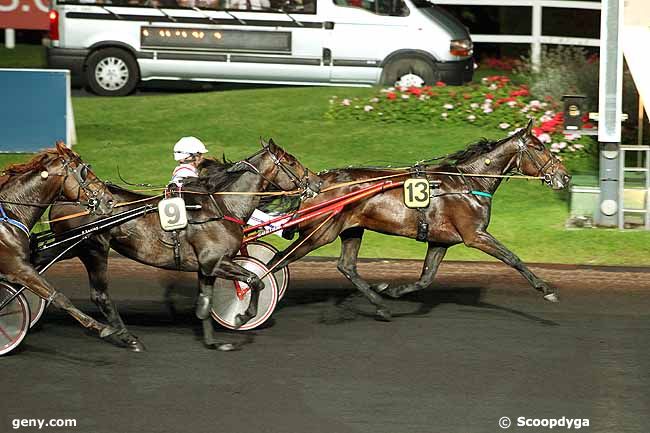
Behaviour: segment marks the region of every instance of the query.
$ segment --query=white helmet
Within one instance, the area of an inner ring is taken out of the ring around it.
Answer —
[[[187,137],[183,137],[175,144],[173,149],[174,153],[174,157],[176,161],[180,161],[185,159],[195,154],[200,153],[200,154],[207,153],[208,151],[203,142],[196,138],[197,137],[189,136]]]

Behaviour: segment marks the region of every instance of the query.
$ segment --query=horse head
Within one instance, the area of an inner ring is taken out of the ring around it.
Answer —
[[[312,197],[318,193],[320,188],[320,178],[314,173],[300,163],[297,158],[278,145],[270,138],[268,142],[261,140],[262,149],[250,157],[235,163],[227,170],[230,172],[243,171],[245,170],[255,172],[261,176],[271,184],[280,190],[286,191],[299,190],[305,197]]]
[[[51,165],[45,166],[45,170],[41,173],[41,177],[45,180],[51,175],[62,176],[62,180],[60,190],[59,197],[64,196],[67,200],[79,201],[90,210],[91,213],[101,215],[110,213],[113,207],[113,198],[108,188],[92,171],[89,164],[84,163],[78,154],[67,148],[63,142],[59,141],[56,144],[56,150],[59,157],[51,161]],[[63,169],[63,173],[51,173],[50,170],[56,166]]]
[[[509,141],[513,141],[517,147],[515,163],[517,170],[526,175],[538,177],[542,178],[543,183],[556,190],[560,190],[569,186],[571,178],[566,167],[562,164],[561,160],[551,153],[537,137],[532,133],[533,119],[530,119],[527,127],[514,134]]]

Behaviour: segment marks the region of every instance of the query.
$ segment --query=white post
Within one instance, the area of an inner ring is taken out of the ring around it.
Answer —
[[[6,28],[5,31],[5,44],[6,48],[10,49],[14,49],[15,47],[15,31],[14,29]]]
[[[541,47],[542,25],[542,6],[539,4],[534,4],[532,7],[532,36],[533,40],[531,44],[531,59],[533,68],[536,72],[538,70],[541,63]]]

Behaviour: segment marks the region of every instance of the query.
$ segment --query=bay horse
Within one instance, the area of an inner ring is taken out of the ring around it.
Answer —
[[[507,138],[497,141],[484,140],[449,156],[438,165],[421,165],[412,170],[404,170],[401,178],[398,171],[387,169],[350,168],[325,171],[319,174],[324,192],[301,203],[301,209],[360,189],[377,182],[371,179],[388,176],[397,181],[413,177],[415,171],[420,171],[429,181],[441,183],[432,197],[429,205],[423,212],[405,207],[402,188],[394,188],[348,205],[310,238],[310,234],[325,218],[310,219],[297,226],[298,238],[284,251],[277,253],[267,266],[280,268],[341,237],[342,247],[337,269],[376,307],[376,319],[391,321],[391,313],[378,293],[396,298],[408,293],[429,287],[448,248],[459,243],[481,250],[514,268],[548,301],[557,302],[558,296],[555,289],[534,274],[519,258],[487,231],[490,220],[492,197],[503,180],[503,176],[513,172],[543,178],[543,183],[556,190],[567,188],[571,178],[563,165],[532,133],[532,119],[525,128]],[[429,244],[420,279],[415,283],[389,288],[387,282],[372,287],[358,275],[356,264],[364,230],[416,239],[420,226],[421,238]],[[327,191],[329,187],[338,184],[346,185]],[[435,174],[448,171],[451,175]]]
[[[61,142],[57,142],[55,149],[42,152],[26,163],[12,165],[4,169],[0,177],[0,207],[2,211],[0,219],[0,278],[17,287],[23,286],[43,299],[66,311],[84,327],[97,332],[101,338],[106,338],[115,333],[117,329],[99,322],[77,309],[68,298],[56,289],[40,275],[30,262],[31,254],[29,232],[52,203],[58,200],[61,208],[74,208],[79,211],[78,203],[82,203],[84,208],[88,209],[96,216],[104,215],[112,211],[113,199],[105,184],[101,182],[75,152],[69,149]]]
[[[108,257],[110,248],[127,257],[147,265],[165,269],[198,273],[200,291],[209,306],[215,278],[244,281],[251,289],[251,298],[256,300],[264,286],[259,277],[231,260],[239,253],[243,237],[243,222],[248,219],[260,202],[260,195],[255,193],[266,191],[270,186],[283,191],[308,188],[311,174],[297,159],[270,140],[262,149],[247,159],[234,163],[222,163],[210,159],[202,164],[199,178],[186,180],[183,185],[184,199],[188,205],[200,205],[201,209],[188,212],[189,225],[179,233],[181,261],[175,260],[172,235],[161,228],[158,213],[150,213],[91,237],[72,250],[63,258],[79,257],[88,272],[92,299],[111,325],[119,329],[118,337],[124,346],[134,351],[145,350],[144,346],[126,327],[108,293]],[[142,205],[148,196],[129,191],[111,184],[109,190],[119,202],[137,202],[116,208],[115,212],[124,212]],[[206,346],[223,350],[235,349],[234,345],[217,343],[210,317],[199,317],[203,320],[204,341]],[[60,233],[95,219],[90,217],[52,223],[52,231]],[[252,302],[244,314],[238,315],[238,326],[242,326],[257,314],[257,302]],[[50,212],[53,219],[77,212],[70,207],[55,205]],[[241,192],[234,195],[212,195],[213,192]],[[150,203],[156,204],[159,198]]]

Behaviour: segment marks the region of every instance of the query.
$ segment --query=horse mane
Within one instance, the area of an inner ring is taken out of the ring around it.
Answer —
[[[18,163],[10,165],[1,171],[0,176],[0,189],[8,182],[11,177],[27,173],[46,170],[46,163],[53,157],[58,156],[58,152],[52,149],[48,149],[39,153],[29,161],[24,163]]]
[[[199,177],[195,178],[186,178],[183,183],[183,187],[197,187],[208,192],[216,192],[225,190],[237,180],[245,171],[230,172],[227,170],[234,166],[232,162],[227,160],[224,156],[222,161],[211,158],[206,158],[199,166]]]
[[[471,144],[466,148],[451,154],[445,156],[440,165],[455,165],[464,163],[476,157],[492,151],[497,147],[502,144],[513,138],[518,133],[499,140],[490,140],[484,137],[475,143]]]

